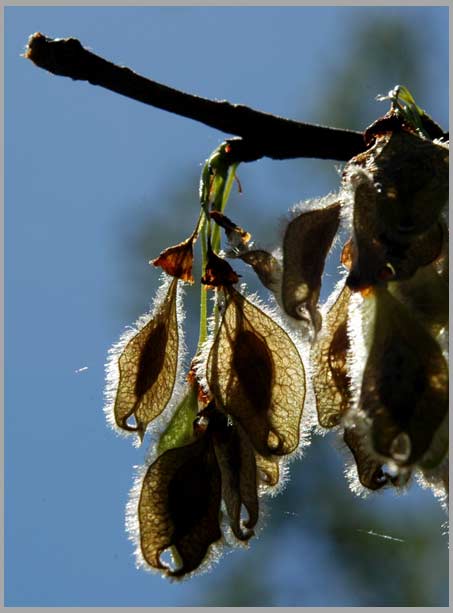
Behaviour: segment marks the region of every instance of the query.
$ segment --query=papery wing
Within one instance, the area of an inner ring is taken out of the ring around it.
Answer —
[[[189,445],[168,450],[157,459],[148,469],[143,480],[138,509],[140,532],[140,544],[143,557],[151,567],[163,570],[170,576],[180,577],[197,569],[206,557],[210,546],[221,538],[219,518],[221,495],[221,481],[220,472],[211,444],[206,436]],[[170,570],[160,559],[161,554],[170,547],[177,549],[175,557],[180,563],[179,568]]]
[[[259,508],[257,489],[257,470],[254,450],[246,434],[238,424],[228,428],[227,436],[217,438],[214,445],[222,477],[222,496],[225,503],[232,530],[236,537],[241,540],[247,540],[254,534],[253,529],[258,520]],[[247,511],[249,517],[244,523],[245,531],[241,523],[241,509],[243,505]]]
[[[299,429],[305,397],[305,375],[302,360],[297,349],[285,331],[264,312],[231,288],[226,294],[226,302],[223,317],[208,357],[206,374],[209,387],[220,407],[238,421],[247,433],[255,449],[264,456],[271,454],[284,455],[293,452],[299,444]]]
[[[162,412],[172,396],[177,372],[179,341],[179,335],[177,317],[177,279],[174,279],[170,284],[166,295],[152,319],[141,328],[126,345],[119,358],[119,379],[114,406],[115,421],[119,428],[138,432],[142,438],[148,424]],[[137,424],[133,427],[127,421],[133,415]]]
[[[340,204],[336,203],[324,208],[303,212],[290,221],[286,229],[283,241],[283,268],[281,293],[283,306],[287,314],[296,319],[308,321],[315,331],[319,331],[321,324],[320,316],[317,307],[321,284],[321,279],[327,254],[338,229],[340,220]]]
[[[374,449],[379,455],[390,459],[402,466],[414,464],[426,455],[435,442],[439,447],[436,453],[440,461],[447,450],[442,442],[437,440],[439,431],[443,431],[448,416],[448,367],[438,344],[421,323],[412,314],[384,288],[375,288],[374,292],[364,299],[364,309],[374,313],[366,323],[371,330],[371,342],[362,380],[360,407],[371,420],[371,436]]]
[[[339,424],[350,403],[350,382],[348,377],[346,360],[349,344],[347,326],[348,306],[352,291],[345,285],[325,318],[322,332],[312,350],[312,357],[313,369],[312,378],[316,401],[319,424],[327,429]]]

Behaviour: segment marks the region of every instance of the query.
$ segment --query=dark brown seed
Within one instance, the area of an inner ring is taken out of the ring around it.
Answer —
[[[168,335],[168,329],[167,322],[159,322],[146,339],[140,354],[138,366],[137,378],[135,384],[135,395],[139,397],[143,396],[152,386],[156,381],[162,369],[165,356],[165,352],[159,349],[166,346]]]
[[[255,332],[246,329],[239,331],[234,342],[232,365],[237,374],[249,402],[253,404],[256,411],[265,415],[270,408],[272,387],[274,383],[273,362],[267,346],[263,339],[258,336]]]

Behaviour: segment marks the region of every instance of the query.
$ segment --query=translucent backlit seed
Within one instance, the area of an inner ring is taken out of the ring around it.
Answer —
[[[225,292],[226,302],[221,322],[208,356],[206,376],[209,387],[219,407],[237,420],[246,432],[257,452],[265,457],[270,454],[283,455],[293,452],[299,444],[299,428],[305,397],[305,377],[303,364],[298,351],[286,332],[264,312],[232,288]]]
[[[136,431],[142,439],[148,424],[162,413],[171,397],[175,386],[179,348],[179,335],[177,317],[177,278],[169,284],[167,293],[153,316],[127,343],[118,359],[119,376],[113,409],[115,422],[119,428],[128,431]],[[130,419],[135,419],[135,424],[130,424]]]
[[[349,387],[350,383],[346,366],[346,357],[349,347],[347,328],[348,307],[351,296],[351,290],[345,285],[325,317],[323,329],[321,334],[312,348],[313,373],[312,377],[319,423],[326,428],[330,428],[339,424],[350,403],[351,393]]]
[[[258,520],[259,508],[257,488],[257,470],[255,454],[253,448],[247,435],[239,424],[227,428],[225,432],[214,438],[214,447],[221,473],[222,485],[222,497],[224,501],[232,530],[236,538],[240,540],[249,540],[254,534],[253,530]],[[241,522],[241,510],[243,506],[249,515],[245,522]]]
[[[319,331],[321,323],[317,308],[325,260],[339,226],[340,218],[340,203],[335,203],[325,208],[303,212],[290,221],[286,229],[283,241],[283,267],[281,291],[281,296],[283,307],[287,314],[296,319],[308,321],[315,332]]]
[[[417,318],[384,288],[376,288],[374,293],[364,300],[374,302],[374,319],[367,325],[372,326],[368,356],[363,374],[360,398],[360,407],[371,421],[371,435],[373,447],[376,453],[385,458],[390,458],[403,466],[416,463],[428,452],[448,413],[448,368],[439,345]]]
[[[140,532],[140,548],[144,559],[151,567],[162,570],[169,576],[180,577],[196,570],[205,559],[211,545],[219,540],[222,535],[219,523],[219,516],[221,497],[221,475],[212,446],[206,436],[189,445],[170,449],[160,456],[148,469],[143,479],[138,506],[138,513]],[[174,550],[179,564],[176,568],[170,568],[161,561],[161,554],[169,548]]]

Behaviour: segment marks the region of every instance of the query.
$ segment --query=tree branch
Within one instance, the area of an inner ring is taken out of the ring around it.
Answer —
[[[215,101],[182,92],[141,76],[126,67],[120,67],[90,52],[76,38],[50,39],[39,32],[29,37],[25,57],[41,68],[57,75],[70,77],[75,80],[84,80],[141,102],[197,121],[226,133],[240,136],[244,140],[232,139],[237,161],[254,161],[264,156],[274,159],[285,159],[302,157],[341,160],[346,161],[366,148],[362,133],[298,122],[224,101]]]

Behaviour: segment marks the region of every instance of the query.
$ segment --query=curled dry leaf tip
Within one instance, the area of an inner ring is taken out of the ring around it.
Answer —
[[[192,273],[193,261],[193,244],[195,240],[195,234],[184,241],[174,246],[167,248],[161,252],[159,256],[149,263],[155,266],[159,266],[168,274],[188,283],[193,284],[194,280]]]

